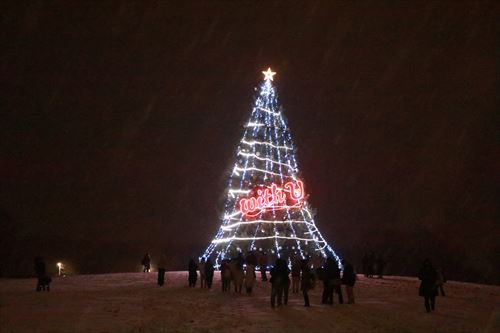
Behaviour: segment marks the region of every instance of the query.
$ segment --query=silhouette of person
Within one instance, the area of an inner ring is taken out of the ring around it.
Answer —
[[[188,265],[188,279],[189,287],[195,287],[197,279],[197,265],[194,259],[190,259]]]
[[[165,281],[166,263],[166,258],[165,254],[162,254],[158,263],[158,277],[157,282],[159,286],[163,286]]]
[[[37,278],[37,282],[36,291],[50,291],[50,285],[51,279],[48,275],[46,271],[46,265],[42,257],[36,257],[34,260],[34,268]]]
[[[356,275],[353,267],[351,264],[344,260],[342,260],[342,264],[344,267],[342,278],[342,284],[344,284],[346,288],[346,291],[348,299],[348,304],[353,304],[355,303],[354,298],[353,288],[356,281]]]
[[[214,271],[214,267],[210,259],[211,258],[208,258],[205,263],[205,273],[206,287],[210,289],[212,285],[213,281]]]
[[[143,272],[148,272],[149,274],[150,270],[151,258],[149,254],[147,253],[146,253],[143,258],[141,262],[141,263],[143,266]]]
[[[419,295],[424,297],[424,303],[427,313],[434,311],[435,307],[435,298],[437,295],[437,286],[436,288],[437,273],[435,269],[432,265],[429,259],[425,259],[420,269],[417,277],[421,280],[421,284],[419,288]]]
[[[310,269],[308,259],[303,259],[301,262],[301,272],[302,270],[301,287],[302,291],[304,300],[304,306],[306,307],[310,307],[310,302],[308,293],[310,289],[313,289],[314,285],[314,276]]]

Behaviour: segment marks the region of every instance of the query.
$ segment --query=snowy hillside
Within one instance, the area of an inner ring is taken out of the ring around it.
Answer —
[[[255,292],[252,296],[221,292],[219,276],[215,276],[215,288],[211,290],[189,289],[187,285],[187,272],[167,272],[167,285],[161,288],[155,284],[156,274],[131,273],[76,276],[54,279],[51,292],[35,293],[35,279],[9,280],[0,280],[0,333],[19,332],[184,332],[288,332],[493,332],[500,332],[500,287],[453,282],[445,284],[447,297],[438,297],[436,312],[429,314],[425,313],[422,299],[417,296],[418,282],[415,278],[389,277],[380,280],[361,277],[355,288],[357,304],[325,306],[320,304],[321,285],[312,292],[312,308],[304,308],[301,297],[291,294],[288,307],[272,309],[269,302],[270,284],[258,281]]]

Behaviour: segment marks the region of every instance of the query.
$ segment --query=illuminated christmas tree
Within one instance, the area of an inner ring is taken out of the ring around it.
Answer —
[[[273,77],[276,73],[269,68],[264,74],[264,81],[260,86],[249,120],[244,126],[244,133],[236,152],[236,160],[229,180],[221,225],[215,237],[203,255],[204,259],[210,257],[217,262],[225,258],[232,258],[240,252],[263,251],[285,259],[297,255],[303,258],[319,256],[324,257],[330,256],[339,261],[338,257],[321,234],[315,223],[311,208],[307,201],[306,189],[300,176],[292,137],[282,110],[278,105],[277,93],[273,84]]]

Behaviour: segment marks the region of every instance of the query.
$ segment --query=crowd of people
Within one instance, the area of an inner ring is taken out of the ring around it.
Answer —
[[[270,281],[271,286],[270,301],[271,307],[287,306],[290,288],[293,295],[302,292],[305,307],[310,307],[309,291],[315,288],[317,283],[322,282],[322,304],[333,305],[336,293],[339,305],[344,303],[342,289],[344,285],[348,304],[355,304],[355,299],[353,290],[357,277],[353,265],[343,259],[340,264],[333,258],[323,258],[319,256],[303,258],[297,255],[287,260],[277,257],[273,265],[268,265],[268,256],[263,252],[257,253],[250,251],[245,258],[241,252],[234,258],[222,260],[218,265],[220,271],[222,292],[229,292],[232,284],[236,293],[242,293],[243,287],[247,294],[251,295],[257,278],[256,271],[260,272],[262,282]],[[429,259],[425,259],[417,275],[420,281],[419,296],[424,297],[424,305],[427,312],[435,311],[436,295],[445,296],[444,285],[446,279],[441,269],[433,266]],[[216,268],[210,258],[201,258],[197,263],[193,258],[188,261],[188,284],[190,288],[195,288],[199,277],[201,288],[211,289],[213,284],[214,272]],[[386,261],[372,253],[363,257],[362,262],[364,275],[369,278],[375,275],[382,279]],[[46,270],[45,261],[40,257],[36,257],[34,263],[34,268],[37,278],[36,291],[49,291],[52,279]],[[158,286],[165,285],[166,259],[165,255],[161,255],[158,261]],[[141,261],[143,272],[149,273],[151,269],[151,256],[146,252]],[[266,272],[270,274],[269,280]]]
[[[241,293],[244,288],[247,294],[251,294],[257,278],[256,272],[260,272],[260,277],[263,282],[269,281],[271,286],[270,302],[271,307],[287,305],[290,290],[294,294],[301,292],[304,300],[304,306],[310,307],[309,291],[316,286],[317,281],[322,281],[323,285],[322,304],[334,304],[334,294],[338,295],[339,305],[344,303],[341,285],[345,285],[349,305],[354,303],[354,295],[353,288],[356,281],[356,276],[353,266],[346,261],[342,261],[343,275],[337,261],[331,257],[325,260],[318,256],[311,258],[303,258],[296,256],[288,261],[277,257],[273,265],[268,265],[268,258],[264,252],[257,253],[250,251],[245,258],[241,252],[235,258],[222,260],[219,264],[222,292],[229,292],[232,284],[235,293]],[[215,266],[210,259],[201,258],[198,263],[193,259],[189,260],[188,267],[188,284],[190,288],[195,288],[199,276],[201,288],[211,288]]]

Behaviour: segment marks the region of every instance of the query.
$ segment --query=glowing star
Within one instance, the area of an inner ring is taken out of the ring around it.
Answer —
[[[273,77],[276,73],[277,72],[272,72],[270,68],[270,66],[267,71],[262,71],[262,72],[265,76],[264,80],[269,80],[273,81]]]

